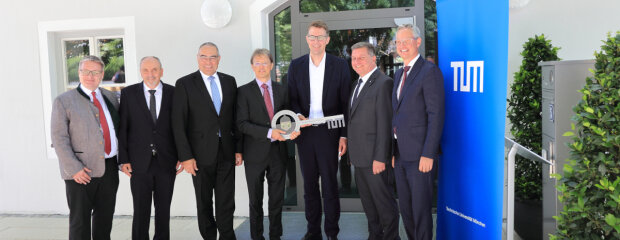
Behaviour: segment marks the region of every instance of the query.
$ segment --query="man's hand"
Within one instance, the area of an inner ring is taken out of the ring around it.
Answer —
[[[283,138],[281,134],[285,133],[286,132],[278,129],[272,129],[272,132],[271,139],[281,141],[285,141],[287,140]]]
[[[347,150],[347,139],[342,137],[341,137],[339,142],[339,146],[338,150],[339,154],[339,157],[345,154]]]
[[[307,118],[301,114],[298,114],[298,118],[303,121],[303,120],[307,120]],[[304,128],[309,126],[312,124],[305,124],[301,125],[301,128]]]
[[[385,170],[385,163],[377,161],[378,160],[373,160],[373,164],[372,169],[373,167],[373,174],[377,175],[378,174],[379,174]]]
[[[422,156],[420,159],[419,167],[419,171],[423,172],[424,173],[431,171],[433,167],[433,159]]]
[[[289,137],[290,137],[290,140],[294,140],[295,139],[299,136],[300,136],[300,131],[293,131],[295,132],[291,133]]]
[[[90,183],[91,178],[86,172],[90,173],[91,171],[91,170],[85,167],[75,174],[73,176],[74,181],[80,184],[86,185],[86,184]]]
[[[130,163],[125,163],[127,164],[122,164],[121,167],[121,171],[127,175],[127,176],[131,177],[132,168]]]
[[[194,176],[196,176],[196,171],[198,171],[196,160],[193,158],[182,162],[183,168],[186,172]]]
[[[243,164],[242,153],[235,153],[235,165],[237,166],[241,166]]]
[[[175,169],[176,171],[176,175],[180,174],[183,171],[183,167],[180,161],[177,161]]]
[[[392,162],[391,160],[392,164],[392,168],[394,168],[395,164],[395,158],[396,157],[392,156]]]

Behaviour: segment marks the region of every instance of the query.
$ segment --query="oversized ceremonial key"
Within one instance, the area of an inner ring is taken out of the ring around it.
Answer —
[[[286,139],[290,139],[290,135],[295,131],[300,131],[301,126],[307,124],[321,124],[326,123],[329,129],[344,127],[345,125],[344,117],[342,114],[333,116],[303,120],[300,120],[298,116],[293,112],[289,110],[282,110],[275,114],[272,120],[271,125],[272,128],[281,130],[285,132],[282,136]]]

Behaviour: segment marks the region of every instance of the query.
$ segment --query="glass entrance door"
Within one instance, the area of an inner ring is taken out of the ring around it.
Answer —
[[[375,21],[372,25],[372,20],[350,21],[345,24],[339,22],[325,21],[330,28],[330,42],[326,48],[328,53],[344,59],[348,62],[348,66],[351,73],[351,83],[360,77],[351,67],[351,46],[358,42],[369,42],[376,46],[377,65],[380,70],[392,77],[395,70],[402,66],[402,61],[397,56],[392,41],[395,35],[397,27],[392,18],[391,21],[385,21],[385,24],[378,26]],[[355,181],[355,169],[348,159],[347,153],[341,159],[339,163],[338,180],[338,185],[340,196],[341,210],[349,212],[362,212],[363,210]],[[300,38],[302,41],[300,45],[303,54],[309,53],[309,49],[305,40],[306,31],[300,31],[305,36]],[[309,22],[302,22],[299,27],[306,30]],[[299,187],[298,194],[303,195],[303,190]],[[304,182],[299,175],[297,182]],[[365,27],[364,26],[375,25],[371,28]]]

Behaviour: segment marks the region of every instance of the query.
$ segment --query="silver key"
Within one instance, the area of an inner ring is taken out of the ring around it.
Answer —
[[[302,126],[306,124],[317,125],[327,123],[328,127],[328,129],[344,127],[345,123],[343,114],[339,114],[341,115],[336,115],[327,117],[310,119],[300,121],[300,125],[302,125]]]
[[[340,128],[345,126],[344,116],[342,114],[333,116],[303,120],[300,120],[298,116],[293,112],[289,110],[282,110],[275,114],[272,120],[271,125],[272,128],[281,130],[285,132],[282,136],[286,139],[290,139],[289,137],[292,132],[296,131],[300,131],[300,126],[307,124],[315,125],[327,123],[328,129]]]

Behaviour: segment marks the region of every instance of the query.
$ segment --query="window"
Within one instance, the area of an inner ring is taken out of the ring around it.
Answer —
[[[63,76],[66,90],[74,88],[79,84],[78,71],[79,62],[84,56],[89,55],[99,56],[105,64],[104,75],[102,86],[107,87],[115,83],[125,83],[124,70],[124,57],[123,36],[102,36],[81,38],[66,38],[62,40],[64,67],[64,71]]]

